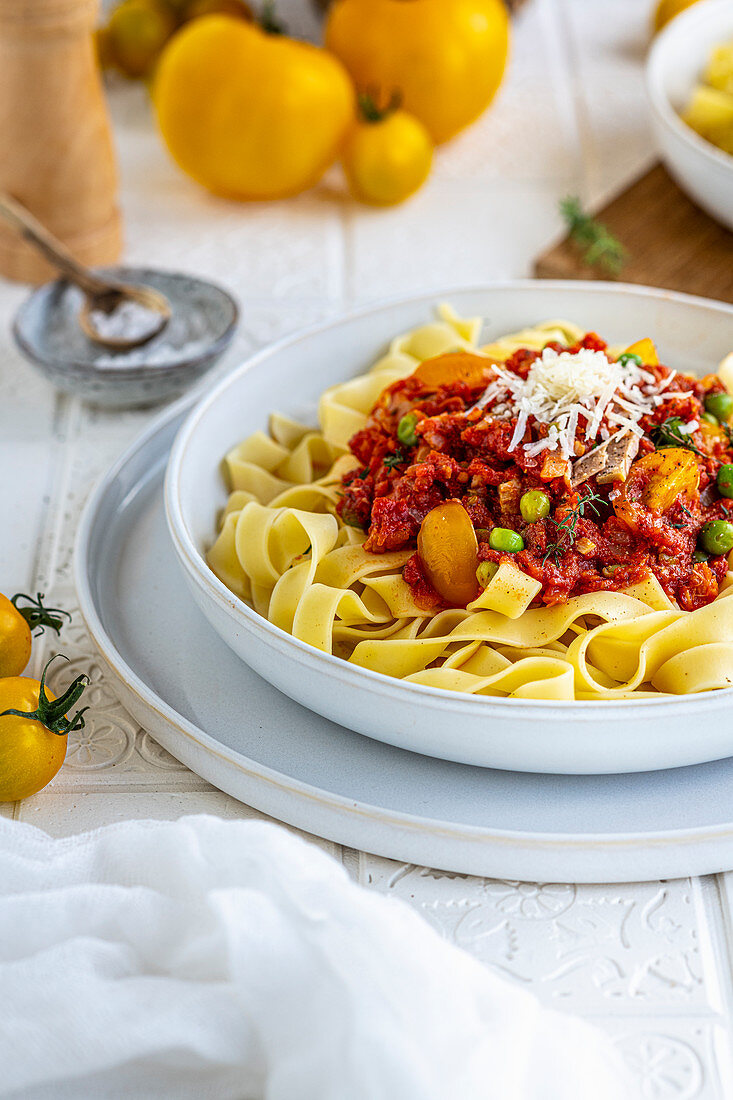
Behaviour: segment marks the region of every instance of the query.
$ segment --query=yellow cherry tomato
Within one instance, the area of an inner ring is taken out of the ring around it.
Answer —
[[[393,205],[403,201],[419,189],[428,177],[432,161],[433,146],[426,128],[413,116],[402,110],[397,109],[373,116],[368,112],[355,126],[347,138],[342,156],[342,164],[352,193],[358,200],[375,205]]]
[[[19,676],[0,678],[0,802],[21,800],[37,792],[47,785],[59,770],[65,758],[68,731],[84,727],[83,711],[78,712],[70,722],[64,715],[80,697],[88,680],[85,676],[78,677],[59,699],[45,687],[46,665],[41,681]],[[17,710],[22,714],[8,714]]]
[[[174,159],[184,171],[215,194],[242,200],[276,199],[301,192],[315,184],[337,155],[354,116],[354,94],[350,78],[339,61],[324,50],[228,16],[212,15],[192,21],[176,34],[166,48],[156,69],[153,98],[161,133]]]
[[[251,22],[254,18],[251,8],[242,0],[192,0],[186,5],[184,14],[186,21],[213,14],[224,14],[243,19]]]
[[[159,0],[122,0],[121,4],[112,11],[104,34],[105,60],[119,69],[123,74],[134,78],[149,75],[165,44],[176,28],[176,20],[170,8]]]
[[[32,642],[32,634],[28,623],[9,599],[0,593],[0,677],[12,677],[19,676],[25,668],[30,658]]]
[[[422,522],[417,539],[418,554],[426,575],[434,589],[449,605],[464,607],[475,598],[479,590],[476,574],[478,563],[478,543],[471,519],[462,504],[456,500],[448,500],[430,511]]]
[[[0,677],[18,676],[23,672],[30,658],[33,631],[49,628],[59,633],[63,622],[63,617],[70,618],[68,613],[55,608],[44,607],[42,594],[38,593],[36,599],[21,593],[9,599],[0,593]],[[18,606],[22,601],[25,606]]]
[[[422,121],[436,143],[444,142],[473,121],[488,107],[502,80],[509,47],[509,18],[503,0],[336,0],[330,7],[325,30],[326,47],[342,60],[361,92],[371,92],[386,100],[399,89],[404,109]]]
[[[616,515],[633,530],[637,529],[639,521],[647,509],[659,514],[664,514],[678,498],[695,499],[699,484],[699,467],[693,452],[685,448],[668,447],[646,455],[633,463],[626,481],[621,487],[613,505]]]

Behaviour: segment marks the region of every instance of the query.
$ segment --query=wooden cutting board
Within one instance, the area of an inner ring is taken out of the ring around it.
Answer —
[[[733,303],[733,234],[699,209],[684,195],[661,164],[657,164],[607,205],[594,214],[626,248],[628,259],[618,280],[696,294]],[[542,278],[587,279],[609,279],[608,274],[585,266],[577,245],[567,237],[539,257],[535,264],[535,274]]]

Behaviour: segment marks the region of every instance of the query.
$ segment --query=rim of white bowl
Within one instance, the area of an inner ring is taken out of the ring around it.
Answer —
[[[666,65],[667,51],[676,39],[685,37],[690,28],[701,23],[714,22],[719,13],[731,14],[731,0],[705,0],[680,13],[656,36],[649,51],[645,67],[647,95],[652,109],[662,124],[672,131],[693,151],[706,157],[710,163],[730,173],[733,186],[733,157],[706,140],[684,122],[672,105],[664,88],[663,73]],[[706,59],[700,58],[700,69],[701,73]]]
[[[164,500],[167,525],[176,554],[192,581],[235,623],[244,619],[257,632],[272,643],[286,648],[291,659],[307,666],[321,666],[323,671],[360,686],[370,682],[383,694],[402,699],[428,698],[447,713],[478,707],[487,716],[504,713],[507,707],[541,720],[543,711],[554,718],[560,710],[567,721],[587,721],[589,713],[598,713],[599,700],[543,700],[478,696],[409,682],[356,665],[306,644],[261,616],[223,584],[209,568],[184,522],[180,491],[181,467],[189,440],[204,415],[234,381],[276,353],[330,329],[398,305],[444,301],[461,293],[517,289],[559,291],[583,290],[595,294],[631,295],[694,305],[729,314],[733,323],[733,305],[697,296],[633,284],[600,281],[523,279],[493,281],[389,298],[314,325],[303,328],[259,350],[222,378],[210,393],[194,405],[178,431],[172,445],[164,480]],[[699,712],[733,696],[733,687],[686,696],[602,701],[603,715],[653,708],[657,715]]]

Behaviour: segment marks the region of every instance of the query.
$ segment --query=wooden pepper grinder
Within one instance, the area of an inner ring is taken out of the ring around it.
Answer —
[[[116,261],[121,251],[121,222],[116,202],[117,174],[109,120],[103,95],[92,36],[98,0],[0,0],[0,188],[20,201],[85,264],[94,265]],[[56,272],[21,239],[0,224],[0,275],[23,281],[40,282],[52,278]]]

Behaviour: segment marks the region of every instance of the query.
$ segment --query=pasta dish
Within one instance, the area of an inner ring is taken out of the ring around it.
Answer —
[[[481,324],[441,306],[437,321],[398,337],[368,372],[329,388],[320,399],[317,430],[275,412],[268,433],[259,431],[229,451],[224,463],[230,496],[206,560],[215,574],[255,611],[303,642],[370,670],[433,688],[502,697],[603,700],[685,694],[729,686],[733,681],[733,581],[728,556],[733,550],[733,388],[733,355],[714,373],[699,379],[662,364],[650,338],[620,349],[566,321],[549,321],[478,347]]]

